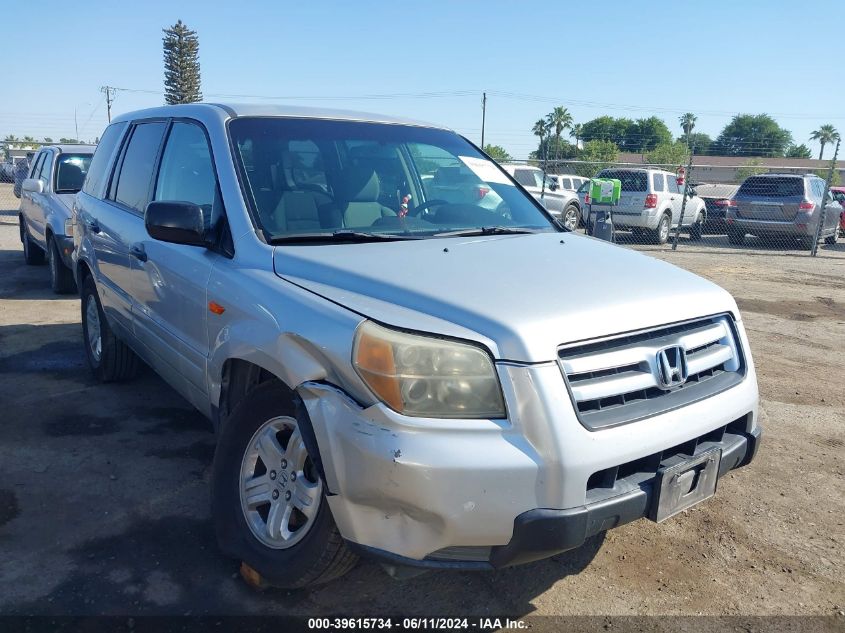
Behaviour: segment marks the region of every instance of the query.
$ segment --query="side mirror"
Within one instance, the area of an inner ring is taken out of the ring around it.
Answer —
[[[192,203],[175,201],[154,201],[147,205],[145,213],[145,224],[148,234],[154,239],[165,242],[197,246],[208,246],[208,241],[205,235],[204,213],[202,208]]]
[[[43,193],[44,187],[44,183],[39,179],[31,178],[27,178],[22,182],[21,187],[23,191],[34,193]]]

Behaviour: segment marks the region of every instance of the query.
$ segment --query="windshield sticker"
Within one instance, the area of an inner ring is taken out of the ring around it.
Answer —
[[[477,176],[482,180],[488,183],[511,184],[505,175],[493,162],[481,158],[465,156],[459,156],[458,158]]]

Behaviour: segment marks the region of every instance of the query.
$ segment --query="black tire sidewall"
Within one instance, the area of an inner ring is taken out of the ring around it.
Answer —
[[[295,545],[287,549],[272,549],[261,543],[252,533],[243,514],[240,502],[240,480],[242,459],[249,442],[259,427],[273,417],[286,416],[296,418],[299,425],[308,425],[307,421],[297,415],[290,394],[277,383],[269,382],[259,386],[238,405],[221,430],[214,458],[212,480],[212,513],[219,545],[225,554],[246,563],[274,586],[292,588],[307,585],[317,571],[314,566],[321,560],[336,529],[325,495],[325,483],[317,516],[307,534]]]

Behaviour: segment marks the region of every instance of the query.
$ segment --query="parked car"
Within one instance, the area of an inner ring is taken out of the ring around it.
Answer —
[[[737,192],[739,186],[728,184],[720,184],[697,183],[693,186],[694,194],[705,202],[706,214],[703,229],[704,233],[725,235],[727,232],[726,215],[729,202]]]
[[[836,186],[830,188],[831,191],[835,200],[845,209],[845,191],[845,187]],[[845,210],[840,212],[839,231],[839,237],[845,237]]]
[[[16,155],[14,156],[7,156],[5,160],[0,167],[0,181],[10,183],[14,182],[14,178],[17,164],[21,161],[26,160],[27,156],[25,155]]]
[[[739,245],[743,244],[748,233],[767,240],[795,240],[802,248],[810,249],[814,244],[821,217],[823,197],[825,193],[825,181],[814,174],[799,175],[791,174],[763,174],[749,177],[740,186],[736,194],[729,203],[727,216],[728,236],[731,243]],[[835,244],[837,240],[837,229],[843,208],[829,190],[825,204],[825,219],[819,236],[828,244]]]
[[[104,131],[78,198],[74,258],[86,358],[94,374],[105,382],[130,378],[140,357],[214,423],[218,442],[211,476],[213,521],[222,551],[245,564],[252,578],[288,588],[328,581],[352,568],[359,553],[395,565],[451,569],[491,569],[535,560],[580,546],[589,536],[644,516],[659,522],[714,494],[718,477],[750,462],[760,441],[757,381],[747,338],[734,298],[714,284],[662,261],[561,229],[539,203],[475,146],[449,130],[390,117],[264,105],[191,104],[150,109],[120,116]],[[462,161],[504,201],[494,212],[475,203],[430,200],[420,181],[431,147]],[[410,200],[408,210],[379,203],[381,178],[371,166],[355,161],[349,150],[364,145],[382,150],[382,169],[402,174],[397,197]],[[305,163],[312,172],[306,182],[284,166]]]
[[[581,177],[576,175],[566,174],[550,174],[546,176],[553,182],[554,182],[557,189],[571,191],[576,191],[590,178]]]
[[[494,210],[504,201],[482,180],[465,165],[461,163],[438,167],[431,178],[423,178],[422,183],[429,200],[440,199],[450,203],[460,203],[475,204],[483,208]]]
[[[542,203],[568,230],[574,230],[580,225],[581,211],[581,205],[575,192],[557,189],[555,184],[551,183],[547,180],[544,186],[543,173],[541,169],[531,166],[519,164],[503,164],[503,169],[508,173],[536,199]]]
[[[52,290],[57,293],[70,293],[76,290],[72,269],[73,231],[72,207],[76,194],[81,188],[93,155],[95,147],[82,145],[55,145],[42,147],[35,156],[27,179],[23,180],[19,215],[20,237],[23,244],[26,263],[32,265],[43,263],[45,256],[49,264]]]
[[[650,168],[612,168],[599,171],[597,178],[619,179],[621,183],[621,195],[619,203],[612,210],[613,225],[619,229],[630,229],[634,236],[662,244],[667,242],[673,229],[680,223],[681,228],[687,231],[691,240],[700,240],[706,215],[705,202],[690,191],[685,206],[683,187],[678,185],[676,173]],[[577,193],[582,203],[585,225],[590,222],[586,215],[590,212],[589,183],[584,183]]]

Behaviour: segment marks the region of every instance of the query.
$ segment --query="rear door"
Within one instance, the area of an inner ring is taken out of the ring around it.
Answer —
[[[97,262],[100,298],[105,310],[110,311],[116,322],[129,333],[133,331],[130,247],[145,231],[143,219],[143,213],[150,196],[154,167],[167,125],[166,121],[150,121],[135,123],[128,131],[104,200],[100,201],[89,214],[80,219],[86,223],[85,232],[91,236]]]
[[[208,352],[207,321],[208,312],[207,283],[214,263],[222,256],[212,249],[157,241],[148,235],[142,225],[131,245],[132,286],[135,336],[151,355],[156,369],[193,402],[203,402],[199,394],[207,393],[205,373]],[[197,121],[175,120],[169,129],[153,186],[152,200],[191,202],[203,208],[207,231],[222,221],[223,211],[211,152],[204,128]]]
[[[770,222],[792,222],[799,211],[799,205],[807,198],[815,199],[816,195],[809,191],[805,192],[805,181],[804,177],[779,176],[751,176],[742,183],[735,197],[737,204],[737,216],[742,219]],[[814,200],[817,204],[821,200]]]

